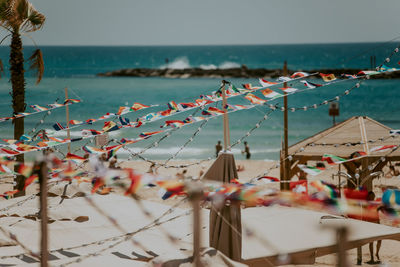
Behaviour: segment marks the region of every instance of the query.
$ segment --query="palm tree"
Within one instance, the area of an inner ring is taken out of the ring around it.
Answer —
[[[25,35],[29,37],[28,33],[38,30],[43,26],[45,20],[45,16],[37,11],[27,0],[0,0],[0,26],[9,32],[9,33],[2,41],[11,35],[10,54],[9,62],[10,66],[10,79],[12,86],[12,105],[14,114],[24,112],[26,107],[25,98],[25,94],[24,59],[21,35]],[[28,60],[31,62],[30,69],[36,70],[37,84],[40,82],[44,71],[44,66],[42,54],[40,50],[36,49]],[[24,118],[19,118],[14,120],[14,139],[19,140],[24,133]],[[17,188],[21,190],[25,180],[23,176],[17,176]],[[16,161],[24,162],[24,155],[18,155]],[[0,70],[3,70],[3,65],[0,60]]]

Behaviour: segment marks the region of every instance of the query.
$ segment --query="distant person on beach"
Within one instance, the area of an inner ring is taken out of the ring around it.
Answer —
[[[400,175],[400,172],[397,170],[396,170],[394,166],[390,164],[389,168],[389,172],[385,175],[386,178],[390,178],[395,177]]]
[[[246,140],[244,143],[244,147],[245,145],[243,152],[242,150],[242,154],[245,154],[246,155],[246,159],[250,159],[251,155],[249,146],[248,145],[248,144]]]
[[[374,260],[373,246],[373,242],[369,243],[370,260],[365,263],[372,265],[381,264],[380,260],[379,253],[381,247],[382,241],[378,239],[376,247],[376,253],[375,255],[377,259],[377,261]],[[373,223],[380,223],[379,217],[379,213],[378,213],[381,208],[382,207],[377,207],[373,205],[368,205],[367,208],[370,211],[367,213],[371,214],[375,213],[375,216],[366,217],[361,216],[361,220],[366,221]],[[361,265],[362,263],[362,248],[361,246],[357,248],[357,265]],[[375,194],[373,191],[369,191],[366,200],[369,201],[374,201],[375,199]]]
[[[219,153],[222,149],[221,141],[218,141],[218,142],[215,147],[216,149],[216,157],[218,157]]]
[[[381,263],[379,255],[379,252],[382,242],[381,240],[378,240],[376,246],[376,254],[375,254],[377,261],[374,260],[373,246],[373,242],[369,243],[370,261],[366,262],[368,264],[379,264]],[[367,201],[374,201],[375,199],[375,194],[373,191],[369,191],[367,197]],[[376,211],[376,218],[368,220],[367,221],[374,223],[380,223],[379,219],[379,215],[378,213],[379,207]]]
[[[120,167],[118,165],[118,160],[116,154],[114,157],[110,159],[109,168],[112,169],[120,169]]]
[[[151,166],[150,166],[148,171],[147,172],[147,173],[151,173],[151,174],[155,175],[157,174],[157,170],[156,165],[155,163],[152,163]]]
[[[187,171],[188,170],[184,169],[181,174],[179,171],[176,175],[176,176],[178,179],[182,179],[182,180],[186,178],[187,172]]]
[[[244,171],[245,167],[244,169],[244,165],[242,165],[238,164],[237,168],[237,172],[239,172]]]

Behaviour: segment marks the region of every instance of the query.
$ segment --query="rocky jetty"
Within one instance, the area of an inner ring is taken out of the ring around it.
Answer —
[[[276,78],[283,75],[282,69],[266,69],[260,68],[254,69],[250,69],[243,65],[239,68],[219,69],[205,69],[197,68],[175,69],[159,69],[137,68],[123,69],[97,74],[97,76],[104,77],[154,77],[177,78],[198,78],[202,77],[207,78],[258,78],[262,77],[269,78]],[[307,70],[308,73],[312,73],[319,72],[327,74],[328,73],[332,73],[339,78],[342,73],[351,74],[357,74],[361,69],[319,69],[317,70]],[[371,78],[386,79],[400,78],[400,72],[395,72],[393,73],[387,73],[371,77]],[[290,74],[296,72],[289,70]]]

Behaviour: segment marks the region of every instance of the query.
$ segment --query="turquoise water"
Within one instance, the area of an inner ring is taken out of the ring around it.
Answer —
[[[361,52],[374,48],[378,44],[344,44],[340,45],[316,45],[201,47],[44,47],[45,76],[42,82],[36,86],[33,78],[27,77],[27,103],[43,105],[64,99],[64,87],[70,88],[70,98],[81,98],[83,103],[70,106],[70,119],[82,120],[99,117],[107,112],[117,112],[119,106],[136,102],[147,104],[159,104],[162,106],[126,115],[131,121],[149,112],[165,109],[167,101],[186,102],[196,99],[199,95],[218,89],[221,79],[200,78],[192,79],[140,78],[107,78],[95,77],[96,73],[120,68],[137,67],[148,67],[159,68],[166,64],[165,59],[169,58],[169,64],[176,67],[199,66],[206,68],[246,65],[250,67],[280,68],[284,59],[288,60],[289,68],[296,70],[305,70],[315,68],[338,68],[342,67],[361,68],[368,68],[370,64],[369,55],[376,55],[378,63],[395,48],[396,44],[388,44],[357,57]],[[352,116],[361,115],[369,116],[393,128],[400,128],[399,107],[400,92],[398,80],[369,80],[340,100],[340,115],[337,120],[342,121]],[[279,111],[272,113],[269,119],[247,139],[254,159],[272,160],[278,158],[283,128],[283,114]],[[323,106],[318,109],[289,113],[289,144],[297,142],[332,125],[332,119],[328,115],[328,106]],[[214,155],[214,145],[223,136],[221,118],[217,118],[209,121],[194,141],[178,155],[178,159],[203,159]],[[289,99],[289,106],[302,106],[317,103],[333,97],[354,85],[355,81],[348,81],[336,85],[292,95]],[[235,140],[243,135],[261,119],[268,108],[260,107],[252,110],[235,112],[230,115],[231,140]],[[151,159],[165,159],[179,148],[197,128],[198,124],[182,128],[160,144],[158,150],[150,150],[143,155]],[[6,78],[0,79],[0,116],[11,116],[10,86],[6,70]],[[112,133],[112,138],[135,138],[142,131],[157,131],[164,121],[158,121],[136,129],[127,129]],[[39,127],[50,129],[54,121],[65,122],[65,109],[57,109],[47,116]],[[12,122],[2,122],[0,126],[1,138],[8,138],[12,136]],[[45,114],[26,117],[26,132],[30,131]],[[161,136],[132,145],[132,149],[136,152]],[[259,84],[256,79],[229,79],[237,86],[243,83]],[[81,129],[95,128],[100,129],[104,123],[100,122],[91,127],[83,127],[72,130],[74,135],[79,135]],[[0,56],[5,63],[8,48],[1,47]],[[249,103],[241,97],[237,97],[229,103]],[[242,145],[233,149],[239,159],[244,158],[240,153]],[[172,119],[183,119],[192,112],[188,112],[172,117]],[[76,143],[74,148],[78,148],[86,142]],[[30,47],[24,50],[29,55]],[[271,103],[280,103],[279,99]],[[122,152],[121,157],[128,156]],[[82,151],[75,152],[82,155]]]

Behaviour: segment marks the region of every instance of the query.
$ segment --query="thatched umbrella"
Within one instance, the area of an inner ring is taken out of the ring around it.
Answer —
[[[241,229],[241,214],[240,205],[236,203],[232,203],[232,205],[212,206],[210,211],[209,240],[209,245],[220,251],[233,260],[241,260],[241,250],[242,246]],[[205,179],[228,183],[233,179],[238,177],[234,158],[232,153],[225,152],[220,154],[216,160],[202,178]]]

